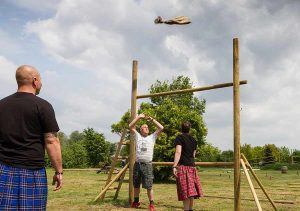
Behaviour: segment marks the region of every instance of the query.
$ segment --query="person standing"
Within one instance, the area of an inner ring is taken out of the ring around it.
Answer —
[[[139,196],[140,192],[140,188],[141,182],[143,188],[147,189],[147,195],[150,203],[149,207],[150,211],[155,211],[154,200],[154,195],[152,185],[153,187],[153,177],[154,179],[153,172],[152,161],[154,149],[154,145],[157,138],[161,133],[164,127],[157,121],[153,118],[142,113],[136,117],[129,125],[130,131],[135,134],[136,148],[136,160],[134,166],[133,172],[134,194],[134,200],[131,207],[136,208],[140,208]],[[143,124],[140,128],[140,133],[138,133],[136,129],[136,125],[139,120],[144,118],[149,121],[154,123],[156,127],[156,131],[153,134],[149,135],[149,129],[147,124]]]
[[[0,210],[46,210],[48,189],[46,172],[45,167],[45,148],[47,152],[55,172],[52,185],[56,185],[54,190],[58,190],[62,187],[63,181],[63,172],[60,142],[57,133],[59,129],[53,108],[50,103],[43,99],[36,96],[40,92],[42,85],[41,77],[37,69],[29,65],[22,65],[16,71],[16,79],[18,87],[17,92],[0,100]]]
[[[173,168],[173,173],[176,178],[177,194],[179,201],[183,201],[184,210],[193,210],[193,199],[196,198],[203,197],[202,187],[199,179],[195,165],[194,159],[195,157],[197,144],[196,141],[189,133],[191,126],[190,122],[187,121],[182,123],[181,128],[181,134],[176,137],[175,141],[175,145],[176,149],[175,154]]]

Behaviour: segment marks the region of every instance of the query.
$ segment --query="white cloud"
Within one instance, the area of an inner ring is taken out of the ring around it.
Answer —
[[[11,94],[16,91],[17,87],[15,80],[15,71],[17,67],[16,66],[12,61],[10,61],[6,58],[0,55],[0,94],[1,98],[6,96],[7,95]]]
[[[173,59],[181,62],[184,66],[184,71],[180,70],[177,71],[182,71],[184,75],[189,75],[196,80],[194,82],[198,84],[202,83],[216,76],[215,63],[213,59],[209,58],[206,54],[204,50],[197,49],[195,45],[190,41],[181,37],[175,35],[171,35],[166,37],[165,42],[166,48],[170,51],[170,55]],[[196,78],[201,78],[200,83]]]
[[[241,79],[247,79],[249,84],[241,86],[241,136],[242,142],[254,145],[261,145],[272,142],[281,145],[287,144],[296,148],[300,148],[296,138],[300,135],[296,127],[299,120],[298,115],[300,79],[298,68],[300,59],[299,14],[300,4],[290,1],[236,1],[232,4],[216,1],[177,1],[172,0],[162,1],[122,1],[118,0],[106,1],[78,0],[53,1],[53,7],[34,5],[32,1],[27,1],[26,5],[20,1],[14,1],[16,5],[38,12],[50,7],[53,14],[46,19],[32,19],[25,27],[26,35],[23,42],[35,35],[41,46],[41,52],[47,52],[51,57],[47,60],[58,66],[61,64],[69,69],[58,68],[55,72],[51,67],[45,72],[43,94],[54,103],[62,129],[66,128],[70,131],[91,126],[103,129],[106,135],[110,133],[109,126],[117,121],[130,106],[131,74],[132,59],[139,60],[138,84],[138,92],[144,94],[155,80],[170,80],[178,75],[188,75],[196,86],[210,85],[232,81],[232,38],[238,37],[240,41],[240,65]],[[232,134],[232,90],[228,88],[209,91],[196,95],[207,99],[207,111],[205,115],[209,132],[208,140],[222,149],[233,147]],[[156,25],[152,22],[159,15],[166,19],[181,15],[189,16],[193,22],[189,25],[181,26]],[[6,37],[7,43],[0,41],[12,53],[16,42],[5,33],[0,31],[0,37]],[[1,51],[3,63],[10,63],[5,60],[5,51]],[[45,60],[45,54],[40,55]]]

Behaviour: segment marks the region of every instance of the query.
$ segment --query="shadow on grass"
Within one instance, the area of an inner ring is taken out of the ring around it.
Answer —
[[[100,201],[100,200],[96,202],[93,201],[88,203],[90,205],[104,205],[106,204],[115,206],[117,208],[130,208],[130,204],[129,206],[128,201],[127,199],[117,199],[115,200],[111,198],[110,200],[110,198],[106,198],[104,201]]]

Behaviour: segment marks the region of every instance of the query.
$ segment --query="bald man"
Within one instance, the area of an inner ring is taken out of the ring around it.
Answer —
[[[22,65],[16,71],[16,79],[18,86],[17,92],[7,97],[0,100],[0,210],[46,210],[47,198],[48,191],[45,167],[45,148],[47,152],[55,171],[53,178],[53,185],[56,185],[54,190],[59,190],[62,186],[62,176],[63,172],[60,143],[57,134],[59,130],[54,111],[50,103],[43,99],[36,96],[40,92],[42,85],[41,77],[37,69],[28,65]]]
[[[161,133],[164,127],[156,120],[150,116],[143,113],[141,113],[134,119],[132,121],[129,125],[130,131],[134,134],[136,143],[136,159],[133,170],[134,195],[134,200],[131,205],[132,208],[140,208],[139,196],[140,194],[140,184],[145,189],[147,189],[147,194],[149,201],[149,211],[155,211],[154,199],[153,182],[154,177],[153,172],[152,161],[154,149],[154,145],[157,138]],[[140,128],[140,134],[136,129],[136,123],[141,119],[145,119],[151,122],[153,122],[156,127],[156,131],[149,136],[149,129],[147,124],[143,124]]]

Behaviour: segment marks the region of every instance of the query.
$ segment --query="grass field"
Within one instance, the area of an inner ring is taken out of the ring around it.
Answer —
[[[94,170],[78,171],[69,171],[67,169],[64,173],[64,188],[57,192],[52,191],[53,187],[49,185],[48,210],[134,210],[128,207],[128,174],[125,178],[118,199],[113,201],[115,190],[109,190],[103,202],[93,203],[94,198],[99,194],[106,181],[107,175],[102,173],[98,174]],[[202,168],[199,174],[203,189],[206,197],[195,200],[194,210],[233,210],[233,199],[216,198],[215,196],[223,197],[233,197],[233,170],[222,169]],[[258,170],[256,174],[273,200],[282,200],[294,202],[294,204],[282,204],[276,203],[278,210],[300,210],[300,172],[289,170],[287,174],[283,174],[279,171],[269,171]],[[154,184],[155,202],[157,210],[182,210],[182,202],[177,202],[176,187],[175,183],[169,182],[169,184],[158,183]],[[243,173],[241,179],[241,210],[257,210],[255,202],[242,199],[253,199],[246,177]],[[274,210],[269,201],[262,201],[267,199],[255,181],[253,177],[251,177],[262,208],[264,210]],[[140,198],[142,209],[146,210],[148,206],[146,190],[142,189]],[[48,170],[49,183],[53,172]]]

